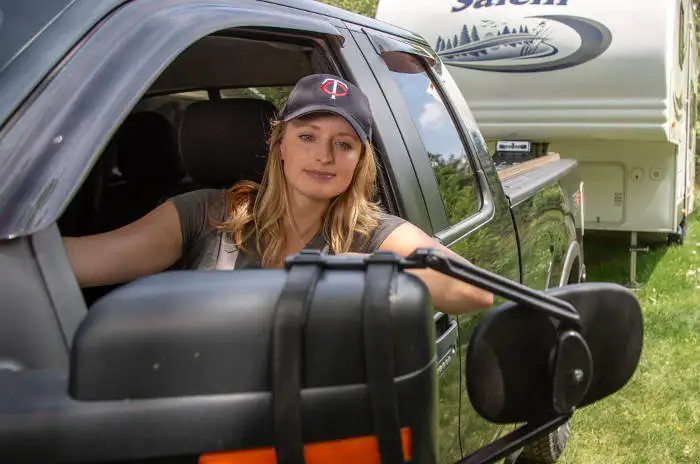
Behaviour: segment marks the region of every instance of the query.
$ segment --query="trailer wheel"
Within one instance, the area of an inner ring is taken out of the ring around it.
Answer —
[[[548,464],[555,463],[559,458],[563,452],[568,441],[570,429],[569,422],[567,422],[545,436],[525,446],[517,459],[516,464],[539,464],[544,463]]]

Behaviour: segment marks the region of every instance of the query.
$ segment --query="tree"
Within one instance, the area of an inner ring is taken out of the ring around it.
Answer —
[[[469,44],[471,41],[468,29],[465,23],[462,28],[461,32],[460,41],[460,45],[462,45]]]
[[[446,47],[447,49],[451,49],[452,48],[451,39],[448,39]]]
[[[508,26],[505,26],[505,27],[503,31],[504,36],[506,34],[510,34],[510,30]]]
[[[471,36],[472,41],[474,41],[475,42],[480,40],[480,39],[476,26],[473,26]]]
[[[454,224],[463,218],[471,216],[478,210],[478,198],[476,194],[474,176],[466,158],[462,155],[448,155],[429,152],[428,156],[437,181],[450,223]]]
[[[437,42],[435,48],[436,51],[438,52],[444,49],[445,43],[444,45],[444,41],[441,36],[438,36]]]

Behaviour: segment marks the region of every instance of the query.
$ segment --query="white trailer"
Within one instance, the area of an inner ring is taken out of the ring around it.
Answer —
[[[585,188],[584,229],[632,233],[631,284],[635,284],[637,232],[666,233],[671,240],[684,241],[687,215],[694,210],[695,164],[695,130],[698,64],[693,2],[687,0],[379,0],[376,18],[411,30],[425,37],[435,48],[468,101],[493,155],[498,141],[529,142],[535,153],[554,152],[579,161]],[[503,142],[502,147],[523,146]]]

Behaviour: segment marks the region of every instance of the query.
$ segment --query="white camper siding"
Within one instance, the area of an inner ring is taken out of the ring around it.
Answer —
[[[676,145],[676,150],[674,158],[675,175],[673,184],[674,188],[673,196],[674,200],[673,209],[674,213],[678,209],[684,194],[685,178],[683,174],[683,170],[685,163],[684,136],[683,111],[685,107],[685,91],[683,84],[684,71],[687,60],[687,45],[685,49],[685,55],[682,62],[680,57],[681,47],[681,35],[683,35],[682,41],[686,41],[685,28],[681,16],[681,11],[685,12],[683,16],[687,16],[685,5],[686,0],[675,1],[673,10],[672,29],[675,33],[667,35],[667,39],[670,43],[670,51],[666,54],[667,70],[670,82],[668,98],[668,119],[667,123],[669,127],[670,141]]]
[[[666,75],[668,79],[667,109],[666,113],[667,117],[666,127],[669,134],[669,140],[674,143],[682,143],[685,136],[686,127],[683,123],[685,108],[685,99],[687,95],[687,66],[690,49],[688,37],[688,13],[692,14],[692,9],[688,10],[688,0],[664,0],[673,4],[667,11],[666,20],[668,33],[665,38],[667,45],[665,57]],[[681,44],[681,34],[683,34],[684,46],[683,62],[680,61]],[[684,9],[685,24],[681,24],[681,4]]]
[[[637,232],[678,233],[683,209],[690,213],[694,208],[695,169],[693,112],[691,108],[697,82],[697,55],[692,0],[379,0],[377,18],[421,34],[434,46],[467,100],[492,154],[497,140],[524,140],[549,143],[548,149],[564,158],[578,159],[585,188],[585,228]],[[681,42],[686,44],[681,61]],[[685,18],[681,19],[681,2]]]
[[[578,160],[585,186],[585,200],[584,213],[586,229],[650,232],[674,232],[677,225],[674,215],[676,208],[674,201],[674,181],[676,166],[676,157],[674,145],[661,142],[599,141],[566,141],[553,144],[552,150]]]
[[[673,141],[678,144],[676,159],[675,197],[676,216],[680,218],[683,210],[692,211],[694,206],[695,152],[695,100],[692,96],[696,93],[697,59],[697,44],[693,18],[694,12],[691,0],[684,0],[676,5],[676,14],[675,23],[676,31],[673,50],[669,55],[673,71],[673,84],[670,90],[669,100],[672,111],[670,121],[672,127]],[[681,14],[681,5],[684,10]]]
[[[695,207],[695,193],[697,137],[696,134],[697,104],[698,68],[698,62],[697,58],[698,50],[697,37],[694,30],[693,25],[689,26],[690,36],[689,67],[688,71],[689,75],[689,92],[688,96],[690,121],[689,122],[689,144],[687,166],[685,174],[686,180],[686,203],[685,207],[688,212],[693,211]]]
[[[541,20],[533,17],[550,15],[569,16],[596,21],[609,30],[612,37],[609,47],[598,57],[573,67],[543,72],[496,72],[474,69],[479,66],[491,66],[495,62],[479,61],[461,63],[449,59],[446,49],[439,52],[465,95],[487,140],[504,139],[552,140],[583,137],[605,139],[666,140],[668,81],[663,69],[668,45],[668,31],[673,29],[675,0],[568,0],[565,5],[528,4],[519,5],[508,2],[468,2],[470,6],[458,12],[451,11],[459,2],[447,0],[380,0],[376,17],[422,34],[435,48],[439,38],[460,39],[462,28],[472,31],[476,27],[480,40],[505,28],[536,27]],[[574,29],[549,18],[546,25],[553,46],[564,56],[581,47],[582,40]],[[495,23],[491,31],[482,24]],[[500,52],[489,47],[485,52],[496,53]],[[543,63],[546,58],[527,61]]]

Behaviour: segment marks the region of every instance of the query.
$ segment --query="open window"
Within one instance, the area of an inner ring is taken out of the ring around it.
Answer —
[[[449,226],[454,225],[478,212],[480,208],[480,192],[469,154],[440,91],[434,80],[432,68],[434,64],[413,54],[400,51],[392,51],[381,54],[403,97],[424,146],[440,191],[443,206],[446,212]]]
[[[249,29],[240,29],[211,34],[190,45],[162,71],[138,101],[117,129],[87,178],[58,223],[63,236],[82,236],[114,230],[138,219],[173,196],[193,190],[207,188],[226,188],[242,180],[260,182],[266,160],[270,123],[300,77],[313,73],[331,73],[343,75],[333,57],[329,43],[317,37]],[[88,306],[114,287],[86,288],[83,292]]]
[[[423,180],[424,196],[432,211],[440,210],[445,212],[443,219],[431,211],[431,220],[435,230],[472,228],[474,222],[482,222],[490,202],[477,174],[477,167],[474,153],[480,148],[473,145],[482,141],[480,135],[471,133],[461,120],[471,119],[469,111],[454,101],[454,94],[448,94],[451,78],[444,73],[442,63],[434,52],[418,43],[400,40],[377,31],[365,32],[370,47],[364,48],[367,55],[373,55],[381,74],[384,91],[391,94],[390,101],[395,113],[404,119],[403,127],[415,127],[415,134],[403,132],[409,150],[414,152],[413,163],[420,164],[419,172],[432,172],[432,178]],[[438,187],[433,193],[433,185]]]

